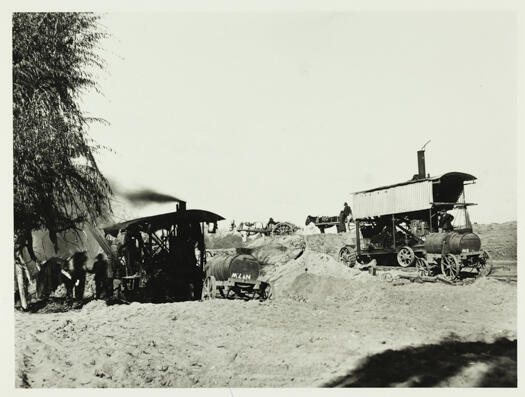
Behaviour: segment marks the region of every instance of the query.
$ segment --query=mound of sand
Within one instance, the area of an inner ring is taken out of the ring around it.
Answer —
[[[482,243],[482,248],[486,250],[492,259],[517,259],[517,222],[508,222],[499,224],[495,223],[489,224],[473,224],[473,231],[479,235]]]
[[[346,295],[350,285],[349,281],[345,278],[338,278],[330,276],[321,276],[305,272],[296,277],[288,288],[285,290],[284,295],[298,301],[319,303],[329,301],[334,301],[342,298]]]
[[[302,236],[294,235],[289,236],[275,237],[268,237],[264,236],[250,242],[247,247],[251,249],[252,255],[260,262],[263,269],[268,266],[278,266],[301,256],[305,250],[306,244]]]
[[[271,283],[274,289],[274,296],[281,297],[289,296],[303,298],[312,290],[316,282],[322,282],[327,286],[325,291],[335,290],[340,281],[346,284],[350,280],[364,276],[362,272],[358,270],[349,268],[333,259],[330,255],[306,250],[299,258],[291,260],[285,263],[280,263],[273,266],[267,266],[263,268],[262,272],[265,279]],[[332,283],[332,287],[328,286]]]
[[[95,299],[97,300],[92,300],[86,304],[82,307],[82,311],[88,313],[96,311],[98,311],[103,308],[107,307],[107,305],[106,301],[99,299]]]
[[[341,233],[339,234],[318,234],[306,235],[305,238],[307,248],[313,251],[319,252],[323,253],[328,254],[337,260],[339,251],[343,246],[348,244],[355,245],[355,233]]]

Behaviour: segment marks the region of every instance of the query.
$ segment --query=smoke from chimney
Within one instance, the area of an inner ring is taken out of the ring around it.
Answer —
[[[109,180],[111,186],[114,193],[126,199],[134,206],[140,206],[145,204],[154,203],[163,203],[176,202],[181,203],[184,208],[185,201],[171,195],[158,192],[151,189],[142,189],[134,191],[124,191],[121,187],[117,182],[113,180]]]
[[[150,203],[156,203],[179,202],[184,201],[173,196],[166,194],[157,192],[150,189],[144,189],[138,191],[123,193],[122,192],[122,196],[129,200],[132,204],[139,205]]]

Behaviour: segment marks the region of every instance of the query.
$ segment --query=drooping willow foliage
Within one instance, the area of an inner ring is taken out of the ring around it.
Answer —
[[[35,259],[32,247],[31,231],[46,228],[57,250],[57,233],[71,229],[79,230],[85,221],[91,221],[111,211],[110,202],[111,190],[107,181],[98,168],[93,155],[99,147],[90,140],[86,132],[89,124],[101,120],[88,117],[79,106],[79,98],[86,90],[97,89],[94,72],[103,69],[104,61],[97,53],[98,44],[108,34],[99,26],[99,16],[91,13],[15,13],[12,20],[13,54],[13,126],[14,216],[15,248],[27,247],[31,256]]]

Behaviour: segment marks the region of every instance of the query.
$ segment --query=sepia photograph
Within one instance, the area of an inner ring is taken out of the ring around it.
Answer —
[[[14,370],[7,373],[14,389],[220,388],[232,396],[241,388],[518,388],[518,149],[519,13],[511,9],[333,9],[327,8],[193,9],[158,8],[87,9],[83,7],[60,9],[22,8],[9,11],[11,96],[7,135],[10,177],[3,200],[11,219],[3,248],[13,266],[13,278],[6,277],[7,316],[13,318]]]

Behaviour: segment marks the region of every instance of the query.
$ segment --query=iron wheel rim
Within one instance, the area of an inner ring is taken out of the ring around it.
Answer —
[[[398,263],[401,267],[408,267],[414,263],[415,257],[414,251],[410,248],[410,247],[406,246],[400,249],[397,255],[397,259]]]
[[[459,276],[460,268],[459,262],[455,256],[451,254],[447,254],[441,259],[441,264],[442,274],[449,280],[455,280]]]

